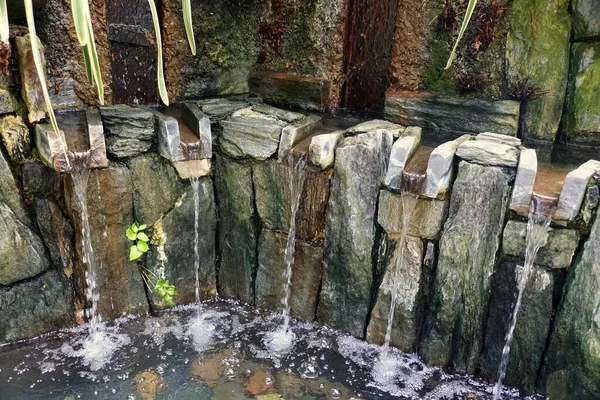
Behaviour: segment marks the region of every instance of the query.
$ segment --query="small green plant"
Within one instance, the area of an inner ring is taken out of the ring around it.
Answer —
[[[169,306],[172,307],[175,305],[173,297],[177,295],[176,289],[174,285],[170,284],[169,280],[165,280],[161,279],[155,274],[153,272],[142,266],[140,266],[140,270],[145,283],[151,293],[155,293],[159,297]]]
[[[136,220],[131,226],[126,229],[126,235],[128,239],[134,241],[134,244],[130,247],[129,260],[131,261],[139,259],[142,255],[149,251],[149,245],[148,247],[149,238],[144,231],[148,225],[142,224],[141,226]]]

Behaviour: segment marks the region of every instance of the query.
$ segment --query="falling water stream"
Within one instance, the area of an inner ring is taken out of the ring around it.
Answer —
[[[515,329],[524,291],[529,279],[529,276],[533,268],[535,259],[539,249],[545,245],[548,237],[548,231],[557,199],[550,198],[538,195],[534,193],[530,206],[528,218],[526,241],[525,262],[518,284],[518,294],[511,319],[511,323],[505,338],[505,344],[503,348],[501,362],[499,366],[498,373],[499,377],[493,391],[493,399],[498,400],[502,392],[502,382],[505,376],[509,360],[510,351]]]
[[[194,260],[195,282],[195,296],[196,302],[198,306],[198,315],[202,314],[202,308],[200,296],[200,291],[199,270],[200,266],[199,245],[199,216],[200,198],[199,189],[200,183],[198,177],[193,177],[190,179],[193,192],[194,208]]]

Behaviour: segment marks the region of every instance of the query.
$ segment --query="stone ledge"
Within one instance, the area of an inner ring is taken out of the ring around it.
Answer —
[[[600,162],[595,160],[589,160],[578,168],[570,172],[565,179],[560,194],[557,208],[553,216],[554,219],[565,220],[571,221],[577,216],[581,207],[588,183],[595,174],[600,174]]]
[[[279,72],[258,71],[250,74],[249,81],[249,87],[251,92],[261,97],[268,102],[284,106],[290,106],[313,111],[322,111],[327,108],[330,95],[330,82],[324,78],[318,77],[312,77]]]

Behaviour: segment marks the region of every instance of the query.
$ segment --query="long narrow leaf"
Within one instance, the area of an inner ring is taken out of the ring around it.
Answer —
[[[157,47],[157,76],[159,93],[162,100],[164,104],[168,106],[169,102],[164,75],[163,68],[163,59],[160,26],[157,10],[155,5],[154,0],[148,0],[151,10],[156,37]]]
[[[86,48],[90,62],[90,68],[96,84],[98,92],[99,100],[100,104],[104,106],[104,91],[102,77],[100,68],[98,55],[96,47],[90,13],[88,8],[87,16],[87,20],[89,36],[89,42],[87,48]]]
[[[7,7],[6,0],[0,0],[0,40],[3,42],[8,44],[9,40],[9,27],[8,12]]]
[[[469,0],[469,1],[465,15],[458,36],[446,65],[444,69],[449,69],[451,66],[453,61],[456,56],[456,52],[458,45],[464,34],[472,16],[476,5],[478,0]]]
[[[190,0],[182,0],[182,4],[184,24],[192,55],[196,55],[196,46],[193,28],[192,21],[192,17]]]
[[[39,79],[51,124],[60,141],[63,153],[64,153],[67,166],[70,170],[70,163],[67,154],[67,148],[65,140],[59,129],[51,102],[47,86],[45,72],[43,66],[35,25],[33,10],[32,0],[24,0],[26,14],[26,18],[31,40],[32,53],[37,73]]]
[[[84,66],[85,66],[86,76],[89,84],[92,85],[94,84],[94,78],[92,74],[92,70],[91,61],[88,49],[87,48],[90,44],[83,46]]]
[[[87,0],[71,0],[71,7],[74,23],[75,28],[78,40],[81,46],[85,46],[88,42],[89,35],[88,32],[88,27],[86,15],[86,9],[89,15],[89,8]]]

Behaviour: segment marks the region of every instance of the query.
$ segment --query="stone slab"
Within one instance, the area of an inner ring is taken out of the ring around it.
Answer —
[[[19,69],[21,80],[21,95],[28,109],[28,121],[32,124],[46,118],[46,106],[43,95],[40,80],[38,77],[33,57],[31,45],[31,38],[30,33],[22,36],[18,36],[14,38]],[[44,55],[44,47],[39,38],[37,38],[42,56],[42,65],[45,72],[46,61]]]
[[[330,81],[321,77],[312,77],[278,72],[256,71],[251,73],[248,81],[251,92],[261,97],[266,101],[278,105],[316,111],[322,111],[328,106],[330,94]]]
[[[444,195],[451,189],[452,181],[454,179],[456,163],[455,158],[456,151],[460,143],[470,139],[470,136],[466,135],[456,140],[443,143],[434,149],[430,155],[426,172],[426,176],[423,193],[422,194],[428,197],[433,198]]]
[[[209,117],[201,111],[201,109],[194,102],[184,102],[182,109],[182,118],[185,123],[199,139],[200,144],[200,148],[197,155],[198,159],[211,158],[213,154],[212,147],[211,123]]]
[[[390,131],[395,139],[397,138],[403,135],[403,134],[406,129],[406,127],[389,121],[376,119],[375,120],[371,120],[360,123],[349,128],[344,131],[345,136],[351,136],[356,135],[362,133],[367,133],[376,130],[383,130]]]
[[[517,169],[517,173],[510,203],[510,210],[516,210],[525,211],[529,209],[537,172],[537,155],[535,149],[525,149],[520,152],[519,162]]]
[[[307,137],[320,125],[321,117],[310,115],[300,121],[295,122],[283,128],[280,140],[278,152],[278,160],[283,161],[285,157],[293,147]]]
[[[105,129],[107,150],[113,156],[119,158],[129,158],[148,151],[152,146],[155,139],[154,114],[148,109],[141,107],[131,107],[124,105],[100,107],[100,112]]]
[[[468,140],[458,146],[456,153],[457,156],[465,160],[484,165],[488,165],[512,167],[517,167],[519,156],[519,149],[513,146],[487,140]]]
[[[387,171],[384,180],[384,184],[389,188],[395,190],[400,190],[402,182],[402,177],[404,168],[412,156],[419,146],[421,137],[420,128],[418,134],[399,138],[392,147]]]
[[[344,131],[337,131],[335,132],[327,133],[314,136],[311,140],[308,151],[308,162],[313,166],[319,167],[322,171],[333,166],[336,146],[340,140],[344,135]]]
[[[573,220],[579,212],[589,181],[595,173],[600,172],[600,162],[595,160],[589,160],[576,169],[568,173],[565,179],[560,193],[557,207],[553,217],[554,219],[569,220]]]

